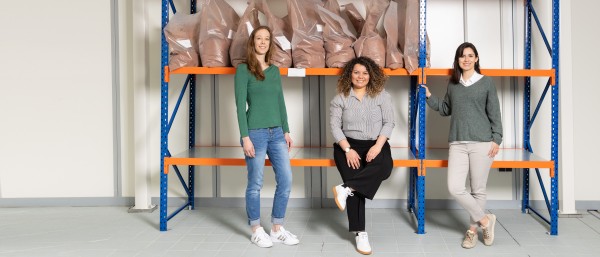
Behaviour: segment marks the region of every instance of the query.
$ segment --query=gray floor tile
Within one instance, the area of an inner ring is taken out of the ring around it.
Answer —
[[[322,246],[322,252],[336,252],[341,250],[339,249],[347,249],[347,244],[341,243],[324,243]]]
[[[244,255],[242,254],[246,253],[242,250],[227,251],[221,250],[223,251],[218,251],[220,252],[216,255],[214,256],[219,257],[239,257]]]
[[[323,257],[328,256],[323,253],[319,252],[298,252],[293,256],[298,257]]]
[[[221,249],[225,243],[207,242],[202,242],[201,244],[200,242],[196,248],[196,250],[214,251],[218,251],[221,250]]]
[[[322,243],[300,243],[298,246],[298,252],[322,252],[322,251],[324,244]]]
[[[246,249],[242,255],[243,256],[253,257],[254,256],[272,256],[272,248],[261,248],[257,246],[253,245]]]
[[[356,252],[353,234],[349,233],[346,214],[336,209],[288,209],[285,227],[298,236],[301,242],[295,246],[276,244],[270,248],[264,249],[251,244],[249,239],[251,234],[243,208],[201,208],[191,211],[185,210],[168,222],[168,231],[162,232],[158,230],[158,213],[127,213],[127,207],[58,207],[54,208],[10,208],[0,209],[0,257],[41,256],[109,256],[113,257],[126,256],[227,256],[324,256],[341,257],[364,256]],[[481,239],[474,249],[463,249],[460,245],[469,221],[465,210],[427,210],[426,215],[425,235],[415,234],[416,226],[413,214],[404,210],[392,209],[367,209],[366,226],[373,249],[373,256],[453,256],[597,256],[600,251],[600,219],[584,211],[581,218],[560,218],[559,236],[551,236],[547,234],[549,226],[536,216],[522,213],[518,210],[489,210],[499,217],[494,246],[484,246]],[[270,229],[270,208],[262,210],[261,221],[266,230]]]
[[[389,252],[394,253],[398,252],[398,247],[397,243],[392,241],[393,242],[371,242],[371,245],[373,249],[373,251],[380,253],[381,252]]]
[[[285,255],[291,253],[298,251],[299,245],[301,244],[295,245],[286,245],[279,243],[275,243],[273,247],[271,248],[271,252],[275,255],[279,254],[279,256]],[[252,245],[248,247],[256,247]]]

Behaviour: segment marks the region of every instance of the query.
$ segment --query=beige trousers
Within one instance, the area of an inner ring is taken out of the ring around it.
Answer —
[[[481,220],[485,215],[485,207],[487,196],[486,187],[490,169],[493,159],[488,156],[488,153],[491,148],[491,142],[479,142],[475,143],[465,143],[451,144],[449,149],[448,170],[448,188],[450,193],[463,208],[469,213],[471,220],[471,226],[477,226],[477,221]],[[469,181],[471,190],[468,192],[466,186],[467,174],[469,177]]]

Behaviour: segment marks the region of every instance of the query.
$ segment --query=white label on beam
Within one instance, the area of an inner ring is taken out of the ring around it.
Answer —
[[[306,75],[306,69],[302,68],[288,68],[288,77],[305,77]]]

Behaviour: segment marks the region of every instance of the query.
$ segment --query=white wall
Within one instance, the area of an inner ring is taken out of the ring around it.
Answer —
[[[0,171],[0,198],[92,197],[113,197],[115,193],[113,158],[113,119],[111,57],[111,24],[110,1],[93,0],[89,1],[38,1],[3,1],[3,6],[0,10],[0,23],[4,25],[0,46],[0,54],[3,60],[0,64],[1,79],[0,108],[3,118],[0,128],[0,156],[2,164]]]
[[[573,114],[574,142],[574,153],[575,171],[566,170],[562,172],[575,172],[575,196],[577,200],[586,201],[597,201],[600,197],[600,188],[597,184],[600,179],[600,175],[598,171],[596,146],[600,145],[600,137],[596,136],[599,130],[597,119],[592,108],[596,102],[600,93],[599,81],[595,76],[600,68],[600,52],[597,44],[600,40],[600,35],[590,24],[600,24],[600,17],[594,11],[600,9],[600,2],[589,0],[572,1],[572,32],[573,37],[572,44],[572,62],[573,80],[572,84],[563,84],[562,87],[573,87],[573,100],[574,110]],[[595,208],[600,207],[597,203]]]

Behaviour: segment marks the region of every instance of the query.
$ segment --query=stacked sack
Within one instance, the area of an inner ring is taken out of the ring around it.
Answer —
[[[264,15],[268,27],[272,30],[275,48],[271,62],[279,67],[312,68],[339,68],[356,56],[367,56],[383,67],[394,69],[405,68],[411,73],[418,68],[419,34],[419,0],[362,0],[367,13],[364,19],[353,3],[340,6],[337,0],[287,0],[288,14],[285,18],[276,17],[271,11],[266,0],[250,0],[241,18],[225,0],[202,0],[200,13],[191,15],[183,14],[175,14],[165,28],[164,33],[169,45],[169,68],[173,70],[182,67],[235,67],[246,60],[246,44],[253,29],[261,25],[258,18],[260,14]],[[429,66],[430,46],[427,36],[427,66]],[[376,25],[383,19],[383,30],[381,33]]]

